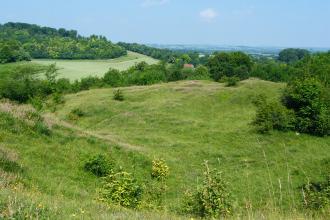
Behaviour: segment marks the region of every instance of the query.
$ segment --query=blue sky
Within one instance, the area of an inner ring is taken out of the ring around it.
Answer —
[[[115,0],[56,0],[52,1],[40,0],[1,0],[0,9],[0,23],[11,21],[32,23],[59,28],[77,29],[82,35],[99,34],[104,35],[113,41],[137,42],[142,43],[215,44],[228,45],[267,46],[300,47],[330,47],[330,0]]]

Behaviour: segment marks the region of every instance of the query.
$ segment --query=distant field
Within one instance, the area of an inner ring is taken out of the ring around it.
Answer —
[[[137,63],[144,61],[150,64],[154,64],[158,62],[158,60],[152,58],[144,55],[132,52],[128,52],[128,55],[119,58],[107,60],[35,60],[31,61],[38,64],[47,65],[55,63],[59,69],[60,77],[65,78],[72,80],[81,79],[79,78],[90,76],[102,76],[106,73],[109,68],[112,68],[120,70],[125,70]]]

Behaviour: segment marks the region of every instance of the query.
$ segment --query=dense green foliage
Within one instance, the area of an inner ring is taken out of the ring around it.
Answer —
[[[237,77],[241,79],[247,79],[252,68],[253,63],[252,62],[251,58],[247,55],[241,52],[233,52],[227,53],[221,52],[223,53],[215,53],[208,61],[207,65],[209,69],[211,76],[215,81],[219,81],[221,78],[226,77]]]
[[[329,98],[330,94],[328,92],[319,80],[312,78],[305,78],[301,79],[297,79],[290,83],[289,84],[284,93],[283,100],[285,106],[289,109],[293,109],[296,115],[296,119],[295,126],[297,130],[301,132],[324,136],[330,134],[330,105]]]
[[[286,64],[287,63],[278,62],[275,60],[263,59],[259,59],[255,60],[250,76],[259,77],[259,78],[276,82],[289,82],[297,78],[308,76],[313,77],[318,79],[328,88],[330,84],[330,52],[326,53],[318,53],[306,56],[301,60],[297,62]]]
[[[278,59],[283,62],[288,63],[293,63],[298,61],[304,58],[305,57],[310,55],[310,53],[309,51],[304,49],[300,49],[288,48],[289,49],[285,49],[280,52],[279,55]]]
[[[322,209],[327,208],[330,204],[330,175],[325,181],[319,182],[310,182],[305,185],[304,185],[302,189],[304,193],[303,200],[305,207],[311,209]]]
[[[108,175],[112,173],[113,171],[114,166],[113,162],[109,157],[105,155],[100,154],[91,158],[85,163],[84,168],[85,170],[90,172],[99,177],[103,177]]]
[[[287,109],[279,102],[270,102],[264,99],[260,99],[258,103],[256,103],[257,107],[256,118],[253,123],[256,127],[257,130],[261,133],[265,133],[271,131],[275,129],[276,130],[287,131],[291,129],[294,129],[295,119],[294,112]]]
[[[0,64],[3,63],[8,63],[20,61],[29,61],[31,58],[29,54],[24,50],[21,44],[17,41],[12,40],[4,41],[3,42],[0,38]]]
[[[140,204],[141,200],[142,192],[142,188],[132,176],[132,174],[125,172],[117,172],[119,173],[110,174],[104,178],[104,184],[101,193],[102,198],[109,203],[121,205],[121,206],[131,208],[136,208]]]
[[[314,78],[307,77],[305,78],[299,78],[289,83],[282,96],[282,100],[283,104],[278,101],[272,102],[270,103],[263,99],[257,101],[257,111],[256,118],[254,122],[260,132],[267,132],[274,129],[279,130],[293,130],[314,135],[325,136],[330,134],[330,123],[329,94],[324,86],[320,81]]]
[[[11,22],[0,26],[0,41],[5,42],[0,45],[0,50],[9,50],[6,48],[15,49],[12,53],[19,57],[13,61],[13,55],[7,52],[2,54],[0,60],[10,62],[29,59],[29,57],[36,58],[65,59],[108,59],[118,57],[127,54],[126,50],[119,46],[108,41],[105,37],[93,35],[89,37],[83,37],[77,34],[77,31],[73,30],[57,29],[46,27],[41,27],[37,25],[33,25],[24,23],[15,23]]]

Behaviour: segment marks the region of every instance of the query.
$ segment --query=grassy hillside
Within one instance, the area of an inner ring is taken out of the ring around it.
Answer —
[[[263,93],[272,98],[278,97],[285,85],[252,79],[241,82],[238,87],[226,87],[222,84],[206,81],[184,81],[148,86],[122,88],[125,100],[121,102],[113,100],[113,89],[96,89],[65,96],[65,103],[58,106],[54,113],[45,112],[46,122],[54,125],[50,135],[26,123],[24,114],[17,114],[22,107],[13,107],[7,103],[0,104],[0,112],[6,111],[11,114],[0,114],[0,151],[11,164],[17,164],[17,169],[4,172],[3,166],[0,170],[1,179],[0,213],[18,212],[24,216],[24,209],[39,215],[62,218],[124,219],[176,219],[164,213],[137,212],[106,206],[97,200],[100,183],[99,179],[84,171],[83,164],[92,155],[103,153],[109,154],[115,159],[117,164],[133,174],[141,182],[148,181],[150,177],[151,162],[152,158],[164,158],[170,167],[170,174],[165,205],[166,213],[172,213],[179,210],[185,189],[194,189],[201,178],[203,161],[208,160],[210,165],[221,170],[228,183],[233,196],[235,209],[234,218],[243,215],[250,218],[287,219],[307,217],[305,212],[301,210],[302,198],[300,186],[309,180],[323,180],[330,167],[330,137],[322,138],[290,132],[286,133],[277,132],[267,135],[258,135],[250,124],[256,114],[252,101],[256,95]],[[80,109],[86,114],[75,121],[70,120],[68,115],[75,108]],[[11,115],[16,115],[17,119],[13,119]],[[327,214],[316,216],[322,218]]]
[[[48,65],[55,63],[60,70],[59,71],[60,74],[59,77],[67,78],[71,80],[81,79],[81,78],[89,76],[97,76],[102,77],[106,71],[107,72],[109,68],[112,68],[120,70],[125,70],[138,63],[143,61],[149,64],[154,64],[158,62],[158,60],[152,58],[144,55],[132,52],[128,52],[127,56],[123,56],[118,58],[106,60],[33,60],[32,62],[37,64]]]
[[[124,142],[140,153],[150,158],[161,157],[167,161],[171,169],[169,200],[169,206],[176,206],[178,202],[176,198],[181,196],[185,189],[194,187],[198,177],[201,173],[201,164],[207,159],[212,165],[222,170],[230,183],[238,206],[243,207],[249,204],[254,208],[273,206],[289,209],[301,202],[299,187],[309,179],[318,180],[329,170],[329,166],[321,166],[330,160],[329,146],[330,138],[320,138],[297,134],[293,132],[284,133],[276,132],[270,135],[258,135],[250,124],[255,116],[255,108],[251,102],[257,94],[263,93],[272,98],[278,97],[284,85],[256,80],[243,81],[238,88],[227,88],[218,83],[198,81],[187,81],[143,87],[135,87],[123,88],[125,101],[119,102],[112,100],[113,93],[112,89],[105,89],[93,90],[67,96],[66,102],[56,113],[57,117],[65,120],[72,109],[79,108],[86,112],[86,116],[77,121],[74,125],[100,136],[112,138],[116,141]]]

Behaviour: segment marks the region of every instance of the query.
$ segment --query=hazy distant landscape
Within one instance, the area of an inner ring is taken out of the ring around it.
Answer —
[[[230,52],[231,51],[242,51],[251,55],[258,56],[276,57],[279,53],[282,50],[286,48],[287,47],[262,47],[240,46],[236,46],[226,45],[228,46],[220,45],[203,45],[173,44],[147,44],[150,46],[158,48],[175,50],[184,51],[195,51],[208,54],[212,54],[213,52],[220,51]],[[330,50],[330,48],[322,48],[308,47],[306,48],[302,48],[310,51],[314,53],[315,52],[326,52]]]

